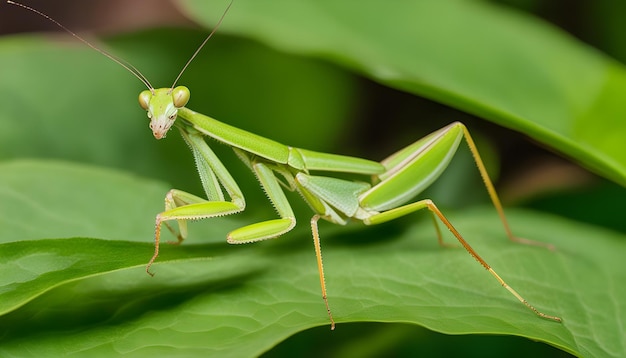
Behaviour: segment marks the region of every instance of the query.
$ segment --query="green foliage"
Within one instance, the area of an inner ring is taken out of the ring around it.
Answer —
[[[405,325],[417,325],[448,334],[474,333],[526,337],[580,356],[624,356],[625,270],[621,261],[626,253],[625,235],[536,211],[507,209],[515,234],[556,245],[557,252],[508,243],[493,207],[479,206],[445,213],[474,247],[506,280],[540,310],[563,317],[562,325],[537,318],[495,282],[464,250],[439,248],[430,220],[411,219],[378,227],[320,225],[329,297],[339,327],[331,334],[320,291],[306,208],[298,208],[300,226],[282,239],[250,245],[228,246],[223,238],[229,230],[274,215],[251,175],[227,148],[212,144],[243,188],[249,205],[245,214],[191,224],[190,239],[181,246],[164,246],[151,278],[143,270],[152,253],[154,215],[162,210],[164,193],[174,187],[201,193],[189,152],[176,133],[157,143],[152,137],[135,98],[143,88],[137,80],[82,44],[17,35],[0,40],[0,307],[0,356],[12,356],[211,355],[222,356],[257,356],[291,337],[278,351],[292,341],[325,342],[337,336],[324,354],[378,356],[427,334]],[[215,36],[180,81],[193,91],[189,107],[228,123],[294,146],[331,151],[342,141],[360,134],[354,116],[363,99],[356,77],[314,57],[322,58],[392,87],[439,101],[520,131],[617,183],[626,183],[626,159],[621,138],[625,138],[624,66],[535,19],[478,1],[398,1],[391,7],[384,1],[272,1],[236,0],[219,33],[242,37]],[[163,29],[125,35],[107,40],[105,46],[142,70],[155,86],[168,86],[207,31]],[[226,6],[225,2],[185,1],[187,11],[210,27]],[[566,204],[600,212],[604,207],[587,198]],[[296,55],[286,55],[244,38],[252,38]],[[348,322],[396,322],[386,326],[359,326]],[[365,330],[367,342],[340,335],[344,329],[359,337]],[[423,137],[408,124],[403,137]],[[622,188],[611,199],[624,200]],[[479,346],[481,356],[488,356],[486,345]],[[508,353],[529,352],[511,347]],[[427,115],[414,121],[430,121]]]
[[[3,228],[0,250],[4,283],[1,297],[3,356],[79,354],[90,355],[128,354],[142,357],[153,353],[191,355],[202,350],[232,357],[257,355],[295,333],[314,326],[329,326],[320,295],[309,232],[303,231],[282,240],[229,248],[221,239],[229,228],[247,223],[243,218],[213,220],[213,225],[197,225],[189,244],[163,248],[153,279],[144,273],[144,266],[151,253],[151,243],[134,241],[151,236],[151,213],[158,209],[158,192],[167,190],[165,185],[103,169],[65,163],[22,160],[1,165],[0,199],[3,203],[1,215],[10,226]],[[561,249],[557,252],[508,243],[492,208],[478,208],[452,215],[452,219],[475,246],[509,282],[543,310],[561,315],[565,321],[561,324],[537,318],[499,286],[464,250],[439,248],[429,220],[399,231],[371,228],[332,229],[325,224],[325,258],[330,298],[338,323],[367,321],[415,323],[445,333],[461,334],[475,332],[516,335],[546,342],[572,353],[588,356],[610,355],[621,350],[619,316],[626,301],[626,292],[620,287],[626,276],[621,260],[626,250],[624,236],[547,215],[515,210],[508,212],[520,235],[555,244]],[[77,238],[62,238],[69,230]],[[592,236],[594,250],[587,249]],[[93,190],[87,198],[84,191]]]

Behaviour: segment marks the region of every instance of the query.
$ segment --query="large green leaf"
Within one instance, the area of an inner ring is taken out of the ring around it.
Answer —
[[[524,133],[549,146],[558,150],[597,173],[626,186],[626,151],[623,146],[626,135],[626,72],[622,65],[555,28],[534,18],[482,1],[383,1],[289,0],[275,1],[237,0],[219,31],[257,39],[283,50],[308,56],[320,56],[339,63],[385,84],[442,102]],[[227,1],[181,0],[189,15],[211,28],[225,8]]]
[[[0,164],[0,216],[3,220],[0,241],[2,324],[0,351],[2,356],[107,356],[124,353],[134,357],[155,354],[241,356],[257,355],[298,331],[328,323],[320,291],[310,234],[305,230],[289,234],[279,240],[234,247],[224,243],[224,234],[231,228],[260,219],[244,215],[236,219],[207,220],[192,226],[191,238],[181,247],[163,246],[161,258],[154,267],[154,279],[145,274],[143,265],[151,255],[153,214],[160,209],[163,184],[98,168],[64,163],[24,161]],[[626,251],[626,241],[623,235],[542,214],[516,210],[508,213],[517,234],[557,245],[558,252],[509,243],[492,207],[450,214],[450,219],[503,278],[540,309],[563,317],[563,324],[539,319],[495,282],[464,250],[439,248],[430,220],[421,220],[402,232],[389,225],[361,229],[358,225],[340,229],[324,223],[321,227],[330,304],[340,329],[345,322],[368,321],[415,323],[445,333],[481,333],[517,335],[543,341],[580,356],[620,356],[626,353],[623,338],[626,271],[621,263]],[[101,238],[61,238],[69,231],[75,235]]]

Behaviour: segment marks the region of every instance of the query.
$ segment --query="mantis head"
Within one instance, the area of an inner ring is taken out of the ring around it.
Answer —
[[[187,103],[190,97],[190,92],[188,88],[184,86],[179,86],[174,88],[165,88],[145,90],[140,93],[139,98],[139,103],[142,108],[147,111],[147,115],[150,120],[149,126],[151,129],[155,138],[160,139],[165,137],[167,133],[174,123],[177,117],[178,109],[184,107]]]

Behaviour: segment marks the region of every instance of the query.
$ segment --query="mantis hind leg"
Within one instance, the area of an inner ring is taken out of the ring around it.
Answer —
[[[450,222],[430,199],[425,199],[377,214],[373,215],[363,221],[367,225],[373,225],[383,223],[406,215],[413,212],[423,209],[427,209],[443,223],[456,238],[466,251],[478,262],[505,288],[523,304],[532,311],[539,317],[559,322],[562,320],[558,317],[546,314],[538,310],[527,301],[516,291],[503,280],[479,254],[475,251]],[[438,232],[440,244],[442,242],[440,232]]]
[[[477,148],[468,130],[464,125],[459,123],[462,127],[465,140],[471,152],[484,184],[487,190],[493,204],[497,211],[501,221],[510,240],[519,243],[529,245],[544,247],[550,250],[555,250],[554,245],[519,237],[514,235],[511,230],[503,210],[501,203],[494,186],[489,176],[480,156]]]

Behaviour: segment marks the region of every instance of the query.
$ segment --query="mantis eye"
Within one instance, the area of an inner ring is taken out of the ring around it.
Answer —
[[[176,108],[180,108],[185,106],[189,100],[190,96],[190,92],[188,88],[184,86],[177,86],[179,87],[175,87],[172,91],[173,103]]]
[[[148,110],[149,106],[150,99],[152,98],[152,94],[150,90],[145,90],[140,93],[138,98],[140,106],[145,110]]]

